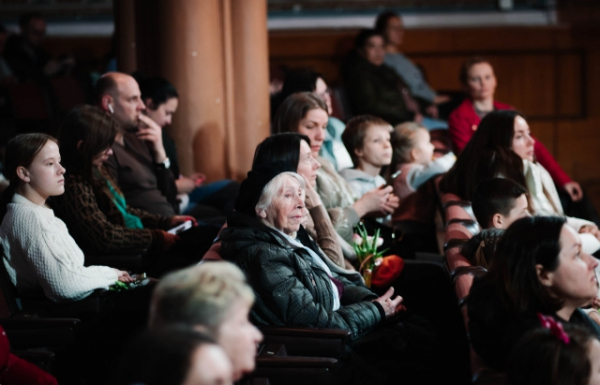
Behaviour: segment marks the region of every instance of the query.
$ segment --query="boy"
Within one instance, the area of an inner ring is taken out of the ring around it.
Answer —
[[[478,184],[475,190],[472,203],[473,211],[478,222],[483,229],[487,228],[506,229],[516,220],[530,215],[528,208],[527,190],[522,186],[510,180],[501,178],[494,178],[485,180]]]
[[[360,197],[372,189],[382,186],[386,184],[385,180],[380,174],[383,167],[389,165],[392,159],[391,133],[393,129],[390,124],[380,118],[369,115],[360,115],[349,120],[342,136],[342,140],[352,159],[355,168],[342,170],[340,173],[344,178],[355,193]]]

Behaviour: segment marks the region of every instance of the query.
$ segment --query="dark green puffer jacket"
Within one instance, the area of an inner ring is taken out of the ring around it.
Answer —
[[[309,253],[304,249],[294,249],[286,243],[281,234],[263,224],[259,220],[240,213],[233,212],[228,218],[228,227],[221,232],[222,245],[220,253],[224,259],[236,263],[246,274],[256,296],[256,301],[251,313],[252,322],[260,325],[283,326],[299,326],[342,329],[352,331],[352,339],[357,339],[375,328],[383,320],[383,315],[375,304],[370,301],[378,297],[364,286],[358,286],[343,277],[335,275],[345,286],[340,309],[333,311],[333,291],[330,279],[325,271],[313,261]]]

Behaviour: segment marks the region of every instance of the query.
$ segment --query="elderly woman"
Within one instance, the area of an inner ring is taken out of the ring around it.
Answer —
[[[225,259],[236,263],[246,274],[256,296],[256,302],[251,312],[253,322],[264,325],[320,327],[348,330],[352,333],[353,347],[366,360],[378,368],[374,372],[385,373],[396,365],[402,365],[409,361],[404,354],[416,345],[431,344],[431,333],[411,322],[396,323],[389,319],[398,313],[408,317],[403,311],[402,297],[392,298],[395,289],[391,288],[380,298],[361,284],[355,284],[331,269],[325,261],[325,257],[316,245],[295,238],[305,220],[305,180],[295,172],[296,167],[284,162],[276,162],[255,167],[242,184],[235,211],[228,216],[228,228],[222,231],[221,255]],[[431,373],[418,362],[426,357],[417,355],[410,355],[411,365],[404,370],[407,377],[423,378],[425,373]],[[429,345],[421,348],[430,357],[434,353]],[[387,320],[390,327],[381,328],[382,323]]]

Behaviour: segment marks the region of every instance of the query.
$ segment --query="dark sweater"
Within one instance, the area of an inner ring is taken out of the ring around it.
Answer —
[[[415,114],[407,109],[402,89],[406,88],[402,80],[394,70],[386,65],[376,66],[357,54],[351,53],[346,59],[342,67],[342,73],[346,90],[351,103],[352,111],[355,115],[368,114],[380,117],[393,125],[412,120]]]

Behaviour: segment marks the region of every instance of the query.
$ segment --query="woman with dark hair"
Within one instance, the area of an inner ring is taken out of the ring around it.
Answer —
[[[409,88],[413,97],[421,99],[424,103],[428,105],[427,112],[434,118],[438,118],[437,105],[449,101],[449,97],[444,95],[438,95],[427,83],[420,69],[408,58],[400,51],[400,46],[402,45],[405,31],[402,17],[394,11],[386,11],[378,15],[374,28],[384,36],[385,44],[385,56],[384,63],[395,70]]]
[[[468,95],[459,107],[450,114],[448,121],[450,135],[454,144],[456,153],[461,153],[474,134],[483,118],[492,111],[501,110],[515,110],[512,106],[496,101],[494,97],[497,81],[492,66],[487,59],[480,57],[474,57],[465,61],[462,65],[459,76],[460,81]],[[536,160],[547,169],[556,185],[565,190],[573,201],[579,201],[584,196],[579,183],[572,181],[541,142],[536,141],[534,148]]]
[[[167,156],[171,162],[170,169],[174,175],[179,200],[181,198],[180,212],[197,218],[218,217],[222,218],[232,209],[239,190],[239,184],[231,180],[222,180],[204,184],[206,177],[203,173],[195,173],[188,177],[180,174],[177,151],[175,142],[168,132],[173,116],[177,110],[179,102],[179,95],[176,88],[166,79],[159,77],[144,77],[138,74],[136,79],[140,87],[142,100],[146,106],[145,114],[162,128],[162,140]]]
[[[549,174],[542,165],[536,162],[534,151],[535,140],[531,137],[528,124],[520,113],[510,110],[500,110],[489,113],[482,121],[479,127],[452,169],[441,179],[440,186],[441,191],[453,193],[467,200],[471,200],[476,187],[482,180],[498,177],[507,178],[528,189],[529,210],[533,215],[564,216],[564,212],[556,189]],[[567,217],[567,223],[582,235],[584,250],[592,254],[600,248],[598,227],[592,222],[574,217]]]
[[[600,338],[600,328],[579,308],[590,303],[597,293],[598,285],[594,269],[598,266],[598,260],[583,252],[580,237],[566,222],[564,218],[554,217],[527,217],[514,222],[506,231],[499,243],[487,275],[474,281],[467,302],[470,335],[473,347],[486,363],[497,370],[503,371],[509,353],[525,333],[539,325],[536,313],[541,313],[563,323],[581,325]]]
[[[283,101],[292,94],[302,92],[313,92],[325,102],[329,116],[324,139],[319,155],[332,163],[337,171],[354,166],[352,161],[341,139],[341,136],[345,129],[345,124],[340,120],[330,115],[333,111],[331,95],[323,76],[321,74],[311,70],[299,70],[289,74],[286,78],[281,92],[277,95],[276,102],[272,107],[272,120],[274,120],[276,112]]]
[[[327,107],[322,100],[312,93],[305,92],[290,95],[282,104],[277,112],[273,126],[275,133],[295,132],[309,136],[312,155],[321,165],[317,172],[316,189],[325,207],[328,211],[336,229],[343,239],[350,243],[353,232],[353,228],[361,218],[368,214],[380,216],[385,216],[393,212],[398,206],[398,199],[392,193],[392,186],[372,190],[357,198],[347,183],[335,170],[329,161],[318,156],[323,143],[328,119]]]
[[[65,194],[52,200],[52,204],[58,216],[64,220],[73,236],[84,251],[96,253],[148,252],[161,258],[145,258],[150,274],[161,275],[167,270],[193,263],[197,254],[198,259],[209,246],[217,231],[206,227],[195,227],[178,235],[166,231],[187,221],[195,222],[194,217],[186,216],[165,217],[130,207],[127,203],[117,184],[104,167],[104,163],[111,154],[111,146],[117,133],[115,120],[95,106],[81,106],[74,109],[65,117],[59,133],[60,146],[67,172],[65,176],[66,189]]]
[[[174,327],[162,329],[146,331],[135,338],[124,352],[117,370],[117,378],[114,385],[130,385],[134,384],[155,385],[232,385],[232,369],[231,364],[224,351],[213,339],[194,330]]]
[[[587,329],[573,325],[565,325],[540,315],[540,327],[526,334],[521,340],[510,355],[507,366],[508,385],[600,385],[600,342],[596,336]]]

